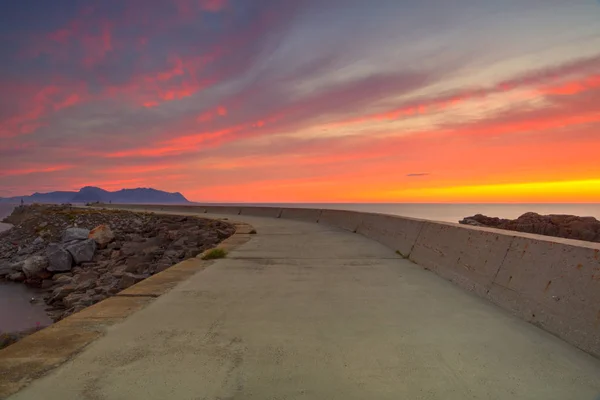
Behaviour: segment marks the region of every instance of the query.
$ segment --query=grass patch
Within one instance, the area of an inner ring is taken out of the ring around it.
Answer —
[[[218,248],[211,250],[202,257],[203,260],[207,260],[218,259],[226,257],[227,253],[225,250]]]

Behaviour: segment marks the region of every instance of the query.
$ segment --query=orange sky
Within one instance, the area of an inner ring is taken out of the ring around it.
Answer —
[[[600,6],[584,0],[560,4],[538,1],[525,4],[484,1],[476,7],[466,0],[415,5],[411,10],[394,1],[374,7],[360,2],[344,8],[335,2],[276,2],[248,7],[240,0],[199,1],[175,0],[171,6],[152,5],[140,11],[131,0],[90,7],[83,0],[49,13],[45,25],[38,24],[35,15],[0,30],[0,41],[10,41],[9,51],[0,57],[0,108],[0,197],[58,190],[76,190],[89,184],[111,190],[143,186],[181,192],[194,201],[228,202],[600,202],[600,24]]]

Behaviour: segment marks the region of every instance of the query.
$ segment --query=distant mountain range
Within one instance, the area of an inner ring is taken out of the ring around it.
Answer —
[[[112,192],[96,187],[88,186],[82,188],[78,191],[58,191],[46,193],[35,193],[29,196],[20,196],[5,198],[0,198],[0,203],[20,203],[22,199],[24,203],[85,203],[92,202],[119,203],[172,204],[179,204],[190,203],[180,192],[171,193],[150,188],[122,189]]]

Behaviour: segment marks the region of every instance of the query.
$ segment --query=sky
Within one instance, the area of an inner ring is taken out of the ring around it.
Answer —
[[[169,0],[21,0],[0,3],[0,197],[58,190],[76,190],[89,184],[111,190],[141,186],[182,193],[192,201],[221,202],[600,202],[600,2],[593,0]]]

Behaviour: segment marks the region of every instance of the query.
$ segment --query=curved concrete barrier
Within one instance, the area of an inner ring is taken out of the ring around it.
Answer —
[[[353,232],[356,232],[362,220],[364,215],[368,215],[365,213],[357,212],[353,211],[335,210],[323,209],[319,218],[318,222],[336,227]]]
[[[514,237],[505,259],[491,287],[488,297],[495,303],[518,314],[522,318],[541,327],[546,330],[591,353],[600,356],[600,244],[555,238],[547,240],[534,235],[523,234]]]
[[[282,208],[281,218],[288,219],[304,221],[309,222],[318,222],[322,212],[323,211],[319,209],[301,208]]]
[[[430,270],[468,290],[483,296],[487,295],[494,279],[501,267],[513,237],[494,230],[480,229],[469,229],[457,224],[449,224],[433,222],[425,222],[421,232],[410,255],[410,260]]]
[[[241,211],[241,207],[231,206],[204,206],[204,207],[206,213],[221,214],[235,215],[239,215]]]
[[[375,240],[396,251],[404,258],[408,258],[413,250],[420,232],[427,221],[381,214],[365,214],[362,219],[357,229],[357,233]]]
[[[600,243],[593,243],[493,229],[422,220],[390,215],[337,210],[298,208],[205,206],[140,206],[147,210],[154,209],[177,211],[180,207],[189,211],[204,210],[209,213],[274,217],[326,224],[363,235],[379,242],[419,265],[504,308],[591,354],[600,357]]]
[[[272,207],[242,207],[241,210],[240,215],[245,215],[262,217],[266,217],[279,218],[282,210],[280,208]]]

